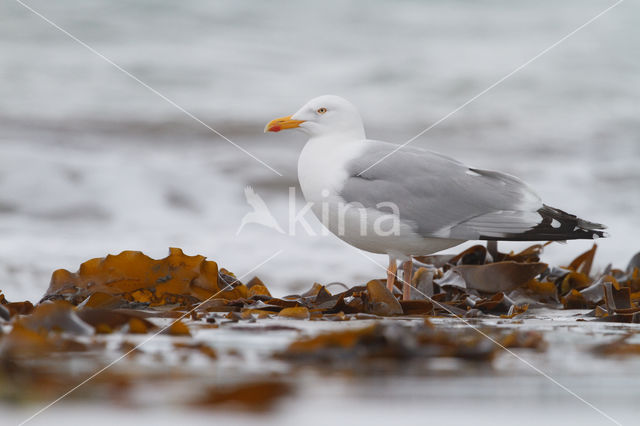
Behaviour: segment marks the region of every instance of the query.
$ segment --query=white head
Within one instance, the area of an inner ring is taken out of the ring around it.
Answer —
[[[265,132],[277,132],[285,129],[298,128],[312,137],[323,136],[329,136],[333,134],[364,139],[365,135],[362,120],[355,106],[345,99],[334,95],[325,95],[313,99],[308,102],[293,115],[274,119],[266,125]]]

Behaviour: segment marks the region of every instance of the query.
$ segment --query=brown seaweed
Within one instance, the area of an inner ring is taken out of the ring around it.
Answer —
[[[437,357],[449,357],[485,361],[490,361],[501,348],[483,335],[473,330],[465,329],[455,332],[441,332],[428,323],[422,326],[407,327],[396,324],[377,323],[368,327],[325,333],[312,337],[302,338],[290,344],[285,350],[275,354],[276,358],[300,362],[341,363],[353,361],[359,362],[377,360],[395,361],[412,359],[416,360]],[[496,331],[484,331],[493,335],[493,339],[508,347],[544,349],[544,342],[540,333],[514,333],[507,335],[501,335]]]
[[[199,341],[202,332],[290,333],[287,338],[299,337],[273,356],[290,367],[306,366],[372,373],[382,366],[398,373],[408,365],[428,369],[434,358],[449,358],[487,368],[503,347],[542,352],[548,346],[541,332],[519,330],[516,324],[535,314],[535,306],[562,309],[593,309],[591,318],[580,312],[580,320],[616,322],[640,322],[640,256],[634,256],[625,270],[608,267],[603,272],[594,271],[595,246],[579,256],[565,268],[550,268],[539,260],[544,245],[534,245],[518,253],[501,253],[494,247],[475,246],[459,254],[421,258],[430,265],[415,265],[413,300],[398,300],[398,294],[389,292],[381,276],[352,286],[313,283],[307,292],[276,298],[270,288],[256,276],[244,285],[235,275],[201,256],[188,256],[173,248],[167,258],[155,260],[135,251],[84,262],[76,273],[60,270],[55,272],[43,301],[34,307],[30,302],[8,302],[0,292],[0,392],[35,392],[48,387],[58,395],[88,376],[72,376],[68,370],[59,369],[63,361],[81,356],[101,369],[113,353],[106,350],[106,342],[117,342],[109,351],[128,355],[124,364],[137,365],[150,354],[160,368],[139,373],[135,370],[101,375],[88,386],[97,386],[103,396],[105,385],[115,398],[126,399],[124,392],[139,381],[147,384],[181,377],[195,383],[196,375],[210,370],[200,364],[189,375],[178,365],[167,375],[167,353],[137,347],[134,341],[144,341],[147,337],[134,335],[161,332],[180,362],[194,355],[198,363],[209,363],[217,373],[220,361],[244,362],[245,358],[239,349],[220,349],[211,341]],[[258,375],[210,388],[209,381],[194,393],[197,407],[218,408],[232,407],[261,413],[295,389],[289,382],[293,374],[275,377]],[[640,353],[638,346],[626,337],[592,349],[597,355],[628,356]],[[284,322],[283,318],[305,321],[349,321],[355,324],[323,324],[337,331],[305,336],[302,322]],[[454,315],[479,328],[443,326],[441,317]],[[482,318],[493,317],[500,326],[486,326]]]
[[[54,272],[49,287],[42,300],[63,298],[77,305],[93,294],[100,293],[119,297],[127,301],[155,305],[172,304],[191,305],[214,296],[224,299],[235,299],[248,296],[248,289],[226,270],[218,268],[217,262],[205,260],[204,256],[187,256],[179,249],[171,247],[169,256],[163,259],[155,260],[140,252],[126,251],[116,255],[109,255],[103,258],[95,258],[83,263],[77,272],[73,273],[63,269]]]
[[[292,385],[286,382],[282,381],[264,379],[235,385],[219,386],[208,388],[193,404],[200,407],[219,406],[221,405],[243,411],[264,412],[272,408],[274,404],[283,397],[292,393],[294,389]]]

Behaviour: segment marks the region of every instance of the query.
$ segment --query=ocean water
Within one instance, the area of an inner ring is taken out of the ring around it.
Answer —
[[[345,96],[360,108],[369,136],[402,144],[615,2],[601,0],[515,3],[503,0],[476,2],[361,1],[285,2],[181,1],[28,1],[31,7],[281,173],[281,177],[16,2],[8,0],[0,4],[0,287],[10,300],[37,300],[46,289],[51,272],[58,268],[76,269],[82,261],[127,249],[162,257],[170,246],[182,247],[188,254],[204,254],[240,276],[258,275],[280,295],[308,287],[315,281],[353,283],[384,275],[385,256],[371,255],[377,265],[333,236],[311,235],[298,225],[293,236],[250,223],[236,236],[242,217],[251,210],[244,197],[244,187],[251,184],[286,231],[289,214],[289,187],[296,185],[296,161],[305,136],[295,133],[262,134],[266,121],[293,112],[310,98],[327,93]],[[601,268],[610,263],[623,267],[640,247],[640,56],[639,3],[627,0],[411,143],[447,154],[478,167],[502,170],[521,177],[534,187],[548,204],[608,225],[611,237],[600,241],[596,264]],[[556,264],[566,263],[593,243],[584,241],[550,245],[543,260]],[[319,234],[319,225],[309,213],[308,221]]]

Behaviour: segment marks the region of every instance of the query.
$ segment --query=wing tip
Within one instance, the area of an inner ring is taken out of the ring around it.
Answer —
[[[538,211],[542,218],[541,223],[530,231],[534,233],[548,234],[549,240],[558,239],[592,239],[605,238],[610,235],[604,231],[607,227],[603,224],[593,222],[585,220],[559,209],[544,204]]]
[[[605,225],[581,219],[574,215],[552,207],[545,205],[536,212],[542,217],[540,223],[532,228],[523,233],[507,235],[503,238],[497,238],[489,236],[480,237],[487,240],[500,239],[515,241],[557,241],[583,239],[596,239],[609,237],[609,233],[603,231],[608,228]]]

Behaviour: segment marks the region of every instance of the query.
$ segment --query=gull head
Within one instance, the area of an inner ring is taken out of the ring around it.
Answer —
[[[345,99],[334,95],[324,95],[310,100],[296,112],[292,115],[274,119],[266,125],[265,132],[277,132],[282,130],[295,128],[300,130],[312,137],[327,136],[342,136],[360,138],[364,139],[365,135],[362,120],[358,111],[355,106]]]

